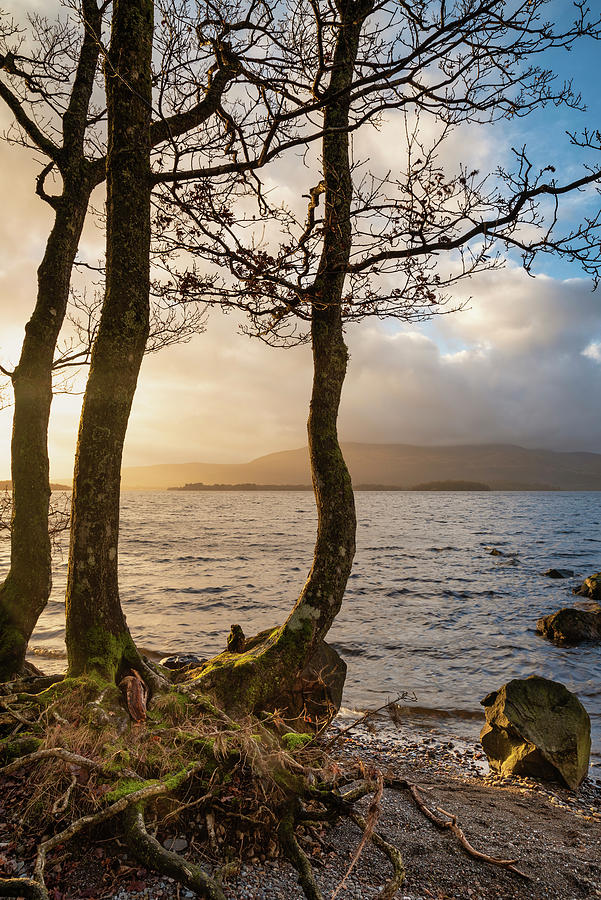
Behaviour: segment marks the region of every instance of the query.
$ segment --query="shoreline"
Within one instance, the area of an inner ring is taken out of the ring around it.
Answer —
[[[489,773],[484,753],[477,743],[452,738],[436,729],[424,729],[378,721],[371,725],[359,725],[340,739],[331,756],[342,766],[361,759],[364,765],[405,778],[417,785],[427,807],[451,812],[475,849],[494,856],[515,858],[530,880],[466,855],[452,834],[438,831],[416,806],[407,792],[385,789],[376,830],[401,850],[408,878],[396,897],[408,900],[571,900],[601,896],[601,770],[592,768],[578,794],[556,784],[535,782],[527,778],[503,778]],[[110,839],[64,849],[57,867],[49,866],[50,895],[59,900],[90,897],[103,900],[191,900],[196,895],[167,878],[146,872]],[[223,883],[227,900],[304,900],[295,870],[284,860],[240,853],[240,848],[233,848],[233,859],[240,859],[239,871]],[[311,860],[325,900],[338,886],[361,839],[361,830],[344,818],[327,831],[307,828],[300,841]],[[157,838],[213,871],[219,863],[207,843],[204,820],[200,813],[164,828],[159,822]],[[389,861],[369,844],[363,851],[340,896],[341,900],[374,900],[390,874]],[[28,872],[27,848],[21,844],[22,859],[16,857],[4,824],[0,833],[0,849],[7,862],[7,875]],[[0,821],[7,821],[11,790],[18,789],[18,779],[3,779]],[[335,720],[327,739],[348,726],[345,717]]]

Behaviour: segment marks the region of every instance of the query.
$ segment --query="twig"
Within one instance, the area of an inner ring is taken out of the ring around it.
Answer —
[[[394,788],[408,790],[421,812],[440,830],[449,830],[455,835],[465,852],[472,857],[484,862],[502,867],[514,873],[527,880],[531,880],[531,876],[523,872],[516,867],[516,859],[500,859],[476,850],[469,842],[457,821],[457,816],[437,807],[438,811],[448,818],[445,819],[433,812],[424,802],[416,785],[403,779],[387,777],[386,784]]]
[[[405,700],[410,699],[408,694],[404,693],[399,695],[393,700],[389,700],[381,706],[375,709],[366,710],[363,714],[349,725],[340,731],[327,742],[325,746],[326,752],[342,737],[358,726],[376,715],[397,705],[400,700]]]

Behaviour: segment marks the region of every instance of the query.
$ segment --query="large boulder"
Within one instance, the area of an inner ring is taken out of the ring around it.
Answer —
[[[578,587],[573,589],[573,593],[582,596],[588,597],[598,602],[601,602],[601,571],[590,576]]]
[[[601,641],[601,607],[598,606],[590,610],[579,609],[567,607],[563,608],[552,614],[540,618],[537,622],[536,631],[555,643],[559,645],[568,644],[574,644],[586,641]]]
[[[503,775],[526,775],[547,780],[562,780],[575,791],[588,773],[591,742],[589,716],[577,697],[562,684],[537,676],[525,679],[516,679],[509,682],[499,690],[491,693],[480,702],[485,708],[486,724],[482,730],[480,738],[491,769]]]

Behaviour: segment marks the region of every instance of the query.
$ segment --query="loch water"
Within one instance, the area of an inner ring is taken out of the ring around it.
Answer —
[[[377,706],[401,692],[415,693],[410,717],[443,723],[452,735],[474,737],[484,721],[479,700],[512,678],[538,674],[560,681],[577,693],[592,717],[595,758],[601,759],[601,646],[556,647],[534,633],[537,618],[575,601],[570,589],[590,573],[601,570],[601,493],[537,492],[359,492],[356,496],[358,518],[357,553],[343,608],[329,638],[349,665],[343,704],[358,709]],[[119,565],[121,594],[130,629],[139,645],[158,655],[188,651],[207,656],[223,649],[231,623],[239,623],[248,635],[283,621],[301,589],[310,566],[317,519],[311,492],[128,492],[123,495]],[[64,665],[64,595],[67,561],[66,552],[56,555],[53,594],[32,638],[35,662],[44,669]],[[574,569],[574,578],[553,581],[542,574],[549,567]],[[8,542],[0,541],[0,577],[8,563]],[[504,555],[490,555],[494,547]]]

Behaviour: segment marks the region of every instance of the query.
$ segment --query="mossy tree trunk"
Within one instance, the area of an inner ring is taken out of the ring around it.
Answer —
[[[85,155],[85,141],[90,102],[100,53],[102,12],[96,0],[80,0],[84,35],[69,101],[62,120],[62,147],[42,133],[33,119],[28,118],[18,97],[0,80],[0,95],[30,139],[51,162],[38,181],[38,193],[53,207],[55,220],[38,273],[38,294],[34,313],[27,327],[19,365],[12,376],[15,404],[12,446],[13,505],[11,567],[5,582],[0,588],[0,680],[9,679],[22,669],[28,640],[47,602],[51,586],[51,558],[48,534],[48,512],[50,492],[47,433],[51,402],[52,365],[57,341],[66,313],[71,273],[91,193],[106,177],[106,158],[87,159]],[[240,70],[239,61],[227,54],[221,54],[217,65],[209,71],[206,91],[199,101],[190,107],[153,123],[150,130],[151,144],[157,145],[197,128],[209,119],[219,107],[223,93]],[[64,180],[61,196],[49,197],[44,190],[44,179],[53,165]],[[14,76],[14,63],[8,55],[0,58],[0,66]]]
[[[70,674],[95,671],[112,679],[124,663],[134,664],[139,659],[121,608],[117,578],[120,478],[123,442],[149,329],[150,176],[151,66],[153,23],[153,0],[118,0],[114,3],[110,50],[106,66],[107,107],[109,136],[107,163],[107,251],[106,294],[85,393],[76,456],[68,582],[66,636]]]
[[[331,79],[324,102],[324,136],[322,145],[323,189],[325,207],[322,251],[313,289],[311,332],[314,372],[308,427],[310,462],[318,515],[318,527],[313,563],[308,579],[293,610],[285,623],[236,658],[224,653],[200,678],[230,705],[258,708],[279,705],[301,680],[301,674],[340,611],[355,552],[356,516],[351,478],[338,441],[337,420],[348,355],[343,333],[342,302],[345,280],[352,244],[351,206],[353,193],[348,132],[351,88],[363,22],[373,7],[372,1],[338,3],[342,24],[338,34],[333,60]]]
[[[0,680],[8,680],[22,669],[28,641],[37,621],[47,602],[51,587],[51,550],[48,527],[50,489],[47,435],[52,396],[52,368],[57,339],[65,317],[72,269],[83,227],[90,194],[99,180],[97,165],[84,158],[84,136],[98,58],[101,15],[95,0],[83,0],[85,32],[69,104],[63,118],[63,147],[49,147],[63,180],[62,194],[50,199],[55,217],[39,269],[36,305],[27,326],[19,362],[11,377],[14,391],[14,410],[11,452],[12,486],[11,560],[8,574],[0,589]]]

